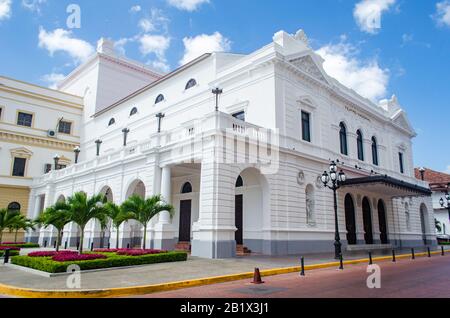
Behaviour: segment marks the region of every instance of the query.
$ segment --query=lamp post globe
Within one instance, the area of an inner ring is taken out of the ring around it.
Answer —
[[[54,160],[55,170],[58,170],[58,165],[60,158],[60,157],[57,153],[53,158]]]

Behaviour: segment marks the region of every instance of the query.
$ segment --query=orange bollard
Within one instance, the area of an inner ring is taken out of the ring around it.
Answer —
[[[256,284],[263,284],[264,282],[262,280],[259,268],[255,268],[253,282],[251,283]]]

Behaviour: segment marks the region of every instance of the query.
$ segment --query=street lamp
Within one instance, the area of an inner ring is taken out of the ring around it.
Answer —
[[[103,142],[101,140],[97,140],[95,141],[96,145],[96,156],[98,157],[100,154],[100,147]]]
[[[79,155],[81,151],[80,147],[76,146],[78,147],[75,147],[73,151],[74,151],[75,157],[75,164],[77,164],[78,163]]]
[[[337,196],[336,191],[340,188],[340,184],[346,181],[346,176],[342,169],[339,173],[335,161],[332,161],[329,168],[329,172],[325,171],[322,176],[321,180],[325,187],[329,188],[333,191],[334,199],[335,226],[335,240],[334,244],[335,248],[335,259],[340,259],[342,252],[340,239],[338,219],[337,204]]]
[[[219,105],[218,103],[219,97],[223,92],[223,90],[217,87],[216,88],[212,90],[212,92],[216,97],[216,101],[215,110],[216,112],[219,111]]]
[[[127,137],[130,131],[130,129],[126,128],[125,127],[122,131],[123,135],[123,145],[124,147],[127,146]]]
[[[425,173],[426,169],[423,167],[422,166],[419,170],[421,176],[421,180],[424,181],[425,177]]]
[[[447,202],[446,203],[446,207],[445,204],[444,198],[441,198],[439,202],[442,208],[447,208],[449,213],[449,220],[450,218],[450,195],[448,190],[450,187],[450,182],[447,186],[447,190],[445,192],[445,198]]]
[[[60,158],[61,157],[57,154],[56,154],[53,159],[54,159],[55,170],[58,170],[58,165]]]

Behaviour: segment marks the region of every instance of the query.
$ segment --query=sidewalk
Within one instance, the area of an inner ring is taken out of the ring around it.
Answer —
[[[272,257],[268,256],[247,256],[233,259],[219,260],[213,260],[190,257],[187,262],[157,264],[134,268],[122,269],[115,269],[81,274],[81,289],[104,289],[150,285],[220,276],[241,273],[252,272],[256,266],[262,270],[299,266],[301,256]],[[54,290],[69,290],[66,286],[67,276],[47,278],[2,265],[0,267],[0,284],[23,288]],[[319,264],[335,262],[333,255],[327,254],[304,255],[306,265]],[[355,259],[368,258],[368,253],[356,253],[344,256],[346,261]],[[397,255],[410,253],[410,249],[397,251]],[[390,256],[390,251],[386,254],[373,253],[373,257],[384,256]],[[425,251],[416,248],[417,253]]]

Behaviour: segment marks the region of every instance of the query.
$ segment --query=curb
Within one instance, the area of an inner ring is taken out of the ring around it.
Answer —
[[[187,288],[228,282],[253,278],[253,272],[242,273],[198,279],[152,285],[131,287],[102,289],[80,290],[75,291],[67,290],[40,290],[16,287],[0,284],[0,294],[8,296],[28,298],[95,298],[118,297],[123,297],[141,295]],[[261,275],[265,277],[300,272],[301,266],[264,270],[261,271]],[[311,270],[338,267],[341,262],[330,262],[320,264],[306,265],[304,270]],[[360,264],[369,262],[369,258],[344,261],[344,265],[349,265]],[[374,257],[373,261],[381,261],[392,260],[392,256]],[[411,258],[411,254],[396,255],[397,259]],[[415,253],[416,257],[428,256],[427,252]],[[431,255],[440,255],[441,251],[432,251]]]

